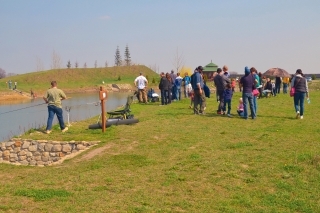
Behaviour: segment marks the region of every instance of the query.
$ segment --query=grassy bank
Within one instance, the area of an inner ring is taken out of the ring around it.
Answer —
[[[50,87],[50,82],[55,79],[58,83],[58,87],[66,91],[79,91],[90,90],[98,88],[103,85],[103,80],[105,84],[129,84],[133,85],[133,81],[139,74],[141,71],[146,77],[147,75],[151,85],[152,85],[152,79],[155,78],[156,80],[160,76],[145,66],[140,65],[128,66],[101,68],[80,68],[64,69],[43,71],[24,74],[8,77],[0,80],[0,92],[4,92],[8,91],[8,87],[6,84],[10,79],[13,83],[17,81],[17,88],[22,91],[29,93],[31,89],[37,92],[38,94],[44,91]]]
[[[244,120],[235,115],[231,118],[216,115],[217,102],[214,97],[208,99],[207,115],[202,116],[192,115],[188,98],[164,107],[155,102],[147,105],[133,104],[132,111],[140,121],[137,125],[110,127],[104,134],[99,130],[88,130],[87,125],[97,122],[95,118],[73,124],[67,133],[61,134],[55,125],[53,134],[47,135],[34,133],[22,136],[26,138],[61,140],[98,140],[102,141],[97,147],[57,166],[44,168],[17,166],[1,164],[0,185],[0,211],[17,212],[320,212],[320,142],[319,119],[320,91],[311,92],[311,104],[306,104],[304,120],[296,120],[292,97],[281,94],[277,97],[258,100],[258,118],[254,120]],[[235,113],[240,94],[236,93],[233,99],[232,112]]]

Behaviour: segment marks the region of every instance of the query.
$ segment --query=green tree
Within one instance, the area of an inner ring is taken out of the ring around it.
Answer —
[[[124,56],[125,60],[125,64],[126,66],[130,66],[131,64],[131,60],[130,53],[128,45],[126,45],[125,52],[125,58]]]
[[[122,65],[122,61],[119,48],[118,45],[116,50],[115,57],[115,65],[117,66],[121,66]]]
[[[67,64],[67,68],[70,69],[71,68],[71,64],[70,59]]]
[[[314,73],[311,78],[313,79],[311,80],[316,80],[316,75]]]

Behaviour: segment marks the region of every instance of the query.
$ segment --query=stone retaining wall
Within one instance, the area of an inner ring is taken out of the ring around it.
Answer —
[[[0,142],[0,163],[8,163],[18,165],[44,166],[58,164],[62,162],[67,158],[71,158],[83,151],[99,143],[99,141],[88,142],[84,141],[72,141],[66,142],[54,141],[40,140],[24,139],[14,138],[6,142]]]

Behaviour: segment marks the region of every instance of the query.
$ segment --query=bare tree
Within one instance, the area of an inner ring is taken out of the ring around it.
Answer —
[[[6,76],[6,71],[4,69],[0,68],[0,79],[3,78],[7,77]]]
[[[157,73],[159,73],[159,65],[155,64],[154,65],[150,65],[149,68],[153,71]]]
[[[95,60],[94,67],[97,68],[97,60]]]
[[[36,71],[40,71],[44,70],[44,66],[40,58],[37,57],[36,60],[36,67],[37,65]]]
[[[182,53],[179,53],[178,46],[176,52],[176,53],[172,62],[173,65],[176,70],[176,72],[180,72],[178,71],[183,67],[184,63],[184,58]]]
[[[86,68],[87,68],[87,64],[85,62],[83,67]]]
[[[62,62],[60,57],[53,49],[52,58],[52,62],[51,69],[60,69],[62,65],[61,66]]]
[[[78,68],[79,65],[77,60],[75,63],[75,68]]]
[[[105,64],[105,68],[109,67],[108,66],[108,63],[106,59]]]

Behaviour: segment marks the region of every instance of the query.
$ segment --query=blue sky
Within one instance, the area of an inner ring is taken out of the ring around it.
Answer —
[[[245,66],[254,66],[259,71],[263,72],[272,67],[280,67],[285,69],[290,73],[294,73],[296,69],[301,68],[304,73],[320,73],[320,12],[320,0],[227,0],[223,1],[209,0],[190,1],[186,0],[57,0],[0,0],[0,67],[8,73],[24,73],[37,71],[40,66],[46,70],[51,68],[53,51],[59,56],[64,67],[69,59],[73,65],[77,60],[80,68],[86,63],[88,67],[93,67],[96,60],[99,67],[104,67],[106,60],[110,66],[114,66],[114,55],[118,45],[123,58],[126,45],[128,45],[133,63],[156,67],[159,71],[168,72],[174,68],[173,64],[177,49],[182,56],[186,67],[194,68],[199,65],[204,66],[212,61],[219,66],[228,65],[230,71],[243,72]]]

